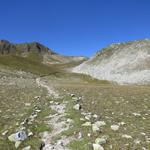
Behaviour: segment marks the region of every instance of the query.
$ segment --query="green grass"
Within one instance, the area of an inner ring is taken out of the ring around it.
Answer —
[[[40,54],[34,51],[32,51],[28,53],[27,57],[29,60],[37,62],[42,63],[43,60],[43,56]]]
[[[6,56],[0,56],[0,65],[6,66],[12,68],[12,69],[21,70],[27,72],[28,72],[39,75],[45,75],[52,74],[58,72],[59,72],[56,67],[50,66],[45,65],[40,62],[31,60],[32,57],[33,59],[33,55],[30,59],[28,58],[21,57],[19,56],[14,56],[8,55]]]

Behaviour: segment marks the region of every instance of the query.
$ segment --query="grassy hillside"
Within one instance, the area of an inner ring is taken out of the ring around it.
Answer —
[[[41,63],[37,61],[34,61],[29,58],[19,57],[21,56],[4,55],[6,56],[0,56],[0,65],[3,65],[11,68],[12,69],[20,70],[33,73],[34,74],[41,75],[45,75],[53,73],[58,72],[58,70],[55,66],[55,68],[52,66],[48,66]]]

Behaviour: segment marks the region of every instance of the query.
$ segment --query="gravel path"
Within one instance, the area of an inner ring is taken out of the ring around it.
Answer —
[[[50,127],[51,125],[53,129],[51,133],[47,132],[42,133],[42,139],[45,144],[43,150],[70,150],[67,147],[67,146],[73,139],[73,137],[68,137],[62,136],[61,139],[58,140],[54,143],[53,139],[57,138],[58,135],[62,132],[66,130],[68,130],[72,123],[72,120],[67,118],[66,119],[65,107],[66,109],[66,104],[65,102],[61,103],[51,101],[51,109],[57,112],[53,115],[51,115],[49,116],[50,120],[47,122],[46,122]],[[54,89],[47,85],[43,82],[38,78],[37,77],[36,81],[38,85],[47,89],[49,97],[50,96],[54,96],[54,98],[58,98],[59,96],[59,94],[53,90]]]

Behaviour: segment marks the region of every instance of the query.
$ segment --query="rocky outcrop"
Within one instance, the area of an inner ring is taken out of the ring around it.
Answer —
[[[73,69],[73,72],[88,74],[96,78],[104,80],[108,80],[117,82],[121,84],[141,84],[150,83],[150,40],[148,39],[144,39],[146,40],[141,40],[130,42],[113,44],[97,52],[95,56],[92,57],[92,58],[78,66]]]
[[[65,56],[58,54],[52,50],[45,46],[37,42],[26,43],[22,43],[18,44],[10,43],[9,41],[5,40],[0,40],[0,56],[3,55],[18,55],[24,57],[28,57],[29,55],[29,58],[34,60],[39,61],[39,60],[46,64],[58,64],[75,63],[80,63],[84,61],[85,59],[85,57],[81,57]]]
[[[18,44],[10,43],[9,41],[5,40],[0,40],[0,54],[21,54],[31,52],[33,51],[39,53],[44,54],[49,52],[51,54],[57,54],[51,50],[43,45],[37,42],[25,43]]]

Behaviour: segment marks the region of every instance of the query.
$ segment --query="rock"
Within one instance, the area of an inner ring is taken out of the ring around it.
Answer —
[[[82,124],[82,126],[89,127],[87,126],[92,126],[91,122],[84,122],[86,123]]]
[[[36,110],[35,111],[39,113],[40,112],[42,111],[38,109]]]
[[[54,101],[50,101],[50,104],[54,103]]]
[[[97,144],[93,144],[93,149],[96,150],[104,150],[104,149],[101,145]]]
[[[19,131],[19,132],[12,134],[8,137],[9,140],[13,142],[22,141],[24,141],[27,137],[27,135],[25,131]]]
[[[7,130],[3,132],[2,135],[5,136],[8,132],[8,130]]]
[[[40,96],[36,96],[33,98],[37,99],[40,99]]]
[[[139,113],[131,113],[135,116],[140,117],[142,115]]]
[[[28,135],[28,137],[33,136],[33,132],[29,132]]]
[[[91,118],[91,114],[89,114],[85,116],[86,121],[87,120],[90,120]]]
[[[16,149],[20,146],[21,142],[22,141],[16,141],[15,143],[15,147]]]
[[[28,147],[25,147],[21,150],[31,150],[31,146],[26,146]]]
[[[73,120],[69,118],[68,118],[66,122],[69,123],[73,123]]]
[[[91,134],[89,133],[86,135],[89,137],[91,137]]]
[[[85,121],[85,119],[84,118],[80,118],[80,121]]]
[[[81,110],[81,105],[80,104],[76,104],[73,108],[76,110]]]
[[[25,106],[31,106],[31,103],[25,103]]]
[[[92,124],[92,130],[94,133],[100,130],[98,126],[96,124]]]
[[[107,124],[103,121],[96,121],[94,124],[99,128],[106,125]]]
[[[93,117],[94,118],[98,118],[98,115],[94,114]]]
[[[82,133],[80,131],[78,134],[78,139],[81,139],[82,137]]]
[[[123,122],[120,122],[119,125],[123,125],[122,126],[127,124]]]
[[[121,136],[123,137],[121,138],[132,139],[132,136],[125,134]]]
[[[103,145],[101,144],[106,144],[107,140],[108,139],[104,136],[105,137],[97,138],[95,141],[95,143],[98,144]]]
[[[71,97],[75,97],[75,94],[71,94]]]
[[[135,139],[134,142],[136,144],[140,144],[142,142],[138,139]]]
[[[119,126],[117,125],[111,125],[111,129],[114,131],[115,131],[119,130]]]

